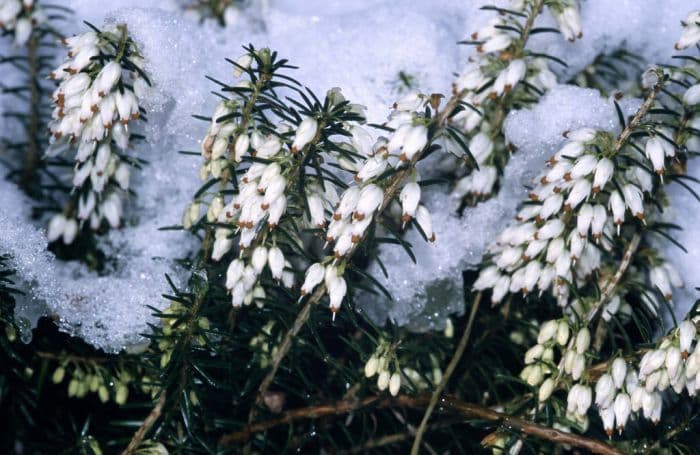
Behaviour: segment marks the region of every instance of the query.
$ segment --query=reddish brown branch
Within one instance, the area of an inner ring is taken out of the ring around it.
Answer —
[[[239,431],[222,436],[219,441],[219,446],[227,446],[247,441],[254,435],[281,425],[289,424],[298,420],[313,419],[329,416],[346,414],[371,405],[377,408],[396,407],[405,407],[423,409],[429,404],[431,397],[427,395],[415,397],[401,395],[395,398],[375,396],[367,397],[361,400],[351,401],[346,400],[287,411],[279,418],[251,424]],[[476,404],[464,402],[453,397],[445,397],[441,403],[441,409],[447,412],[454,413],[468,419],[478,419],[492,422],[496,425],[506,426],[510,429],[519,431],[523,434],[547,440],[559,444],[565,444],[587,450],[593,453],[605,455],[622,455],[620,451],[604,442],[583,436],[557,430],[517,417],[510,416]]]

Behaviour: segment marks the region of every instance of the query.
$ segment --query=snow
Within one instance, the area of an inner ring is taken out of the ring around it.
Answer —
[[[125,22],[146,56],[147,69],[154,84],[145,106],[150,115],[146,133],[148,143],[139,146],[138,154],[150,162],[142,172],[133,173],[133,188],[138,195],[127,209],[127,227],[100,238],[101,248],[116,260],[112,269],[100,277],[76,263],[61,263],[44,251],[43,224],[29,221],[28,202],[6,181],[0,186],[3,213],[0,217],[1,249],[13,253],[18,271],[33,293],[19,311],[34,320],[44,310],[58,318],[61,328],[111,352],[143,341],[138,334],[146,331],[150,313],[146,305],[162,307],[168,303],[159,295],[167,290],[163,274],[182,277],[187,273],[174,266],[174,259],[186,256],[197,244],[190,236],[157,228],[180,223],[182,210],[198,186],[198,159],[175,153],[179,150],[196,150],[207,125],[192,119],[191,114],[209,114],[217,100],[208,93],[216,87],[204,75],[231,81],[231,67],[223,58],[238,56],[242,45],[269,46],[301,68],[292,75],[319,94],[338,85],[349,100],[365,105],[371,122],[382,123],[398,94],[396,79],[401,70],[414,77],[420,90],[449,94],[453,73],[459,71],[471,49],[456,44],[494,14],[477,10],[483,1],[440,0],[428,2],[391,0],[329,1],[274,0],[254,2],[252,9],[227,15],[229,26],[224,29],[211,20],[202,24],[181,10],[181,0],[70,0],[65,3],[75,11],[75,21],[63,27],[74,34],[85,30],[82,19],[100,25],[107,21]],[[368,298],[364,307],[379,320],[387,316],[414,329],[440,327],[445,314],[462,311],[461,268],[478,262],[487,241],[510,220],[523,193],[522,187],[541,166],[543,161],[561,141],[562,131],[584,125],[614,128],[617,120],[609,102],[591,91],[562,86],[545,97],[533,110],[511,113],[505,131],[518,150],[506,170],[506,184],[497,198],[465,212],[462,218],[454,217],[444,188],[433,187],[426,195],[438,238],[436,244],[428,245],[414,233],[409,234],[420,265],[412,266],[401,249],[385,248],[382,257],[391,275],[385,280],[375,266],[372,271],[389,289],[396,301],[390,303]],[[587,65],[601,51],[611,51],[623,45],[651,61],[665,61],[679,32],[678,22],[693,5],[690,1],[673,0],[665,2],[587,0],[582,6],[584,38],[571,45],[552,33],[533,36],[533,45],[568,60],[570,67],[561,73],[566,78]],[[15,100],[0,96],[0,113]],[[9,52],[6,40],[0,40],[0,54]],[[10,123],[0,122],[0,134],[6,134]],[[537,25],[547,25],[552,18],[542,17]]]

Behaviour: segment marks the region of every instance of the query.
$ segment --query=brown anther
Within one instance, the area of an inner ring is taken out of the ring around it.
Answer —
[[[359,183],[363,182],[362,181],[362,179],[357,175],[355,175],[354,178],[355,181]]]
[[[529,199],[533,201],[538,201],[539,199],[538,195],[533,192],[532,192],[528,194]]]
[[[365,214],[361,212],[355,212],[353,216],[354,219],[358,221],[360,221],[364,220],[365,216]]]
[[[99,108],[98,105],[94,104],[90,107],[91,112],[95,113],[99,112]]]
[[[644,220],[644,214],[645,213],[639,212],[635,214],[635,217],[641,221]]]
[[[601,190],[602,189],[598,186],[595,186],[592,188],[592,192],[595,194],[599,193]]]
[[[548,180],[546,176],[543,176],[540,180],[540,184],[545,185],[548,183]]]
[[[291,152],[294,156],[295,155],[298,153],[298,150],[296,146],[292,146],[291,148]]]
[[[351,236],[351,240],[353,244],[356,244],[360,242],[361,238],[361,236],[356,234],[354,234]]]
[[[554,186],[553,191],[555,194],[559,194],[562,190],[563,189],[559,187],[555,187]]]
[[[408,160],[407,156],[402,152],[399,157],[400,161],[405,162],[409,161]]]
[[[441,99],[444,98],[444,95],[437,93],[432,93],[430,97],[430,104],[433,109],[437,111],[441,102]]]
[[[567,181],[567,182],[572,180],[572,177],[570,172],[568,172],[564,174],[564,180]]]
[[[568,203],[564,205],[564,211],[567,212],[571,212],[572,208],[570,204],[569,205]]]
[[[342,218],[341,214],[337,212],[336,211],[333,215],[333,220],[338,221],[340,221]]]
[[[265,210],[269,209],[269,203],[267,203],[263,202],[262,204],[261,202],[261,207],[264,211]]]

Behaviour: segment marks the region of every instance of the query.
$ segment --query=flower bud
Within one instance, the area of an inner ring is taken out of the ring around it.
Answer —
[[[538,394],[538,400],[541,402],[548,400],[552,393],[554,388],[554,378],[547,378],[542,384],[539,389]]]
[[[364,369],[364,371],[365,377],[369,378],[373,376],[377,373],[379,362],[378,358],[376,356],[372,356],[366,363]]]
[[[386,390],[389,385],[390,381],[390,374],[388,370],[384,370],[380,372],[377,382],[377,387],[378,387],[380,391],[382,391]]]
[[[624,383],[625,379],[627,375],[627,365],[624,359],[619,357],[613,361],[612,366],[612,371],[611,371],[613,382],[616,388],[620,389]]]
[[[589,329],[584,326],[577,334],[575,345],[577,353],[582,354],[584,353],[589,349],[591,337]]]
[[[400,390],[401,380],[400,373],[396,372],[391,375],[391,376],[389,384],[389,389],[390,393],[392,396],[396,396]]]

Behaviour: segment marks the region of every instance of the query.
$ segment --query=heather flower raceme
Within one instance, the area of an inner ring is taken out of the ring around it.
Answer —
[[[75,150],[75,163],[70,200],[62,214],[55,215],[50,224],[49,241],[61,239],[67,244],[72,243],[76,235],[72,227],[88,225],[92,230],[99,230],[105,223],[112,228],[118,228],[122,221],[124,196],[129,189],[130,169],[139,162],[127,154],[134,122],[140,118],[139,99],[143,97],[149,82],[143,70],[144,62],[134,42],[129,38],[124,24],[99,31],[94,30],[62,40],[69,50],[67,60],[50,74],[50,78],[60,82],[52,97],[54,108],[50,125],[52,148],[49,155],[63,154]],[[67,220],[64,226],[69,233],[59,230],[62,218]]]
[[[0,30],[10,33],[14,35],[14,44],[17,46],[23,46],[27,42],[31,35],[34,28],[47,21],[47,16],[41,7],[37,5],[35,0],[0,0]]]

